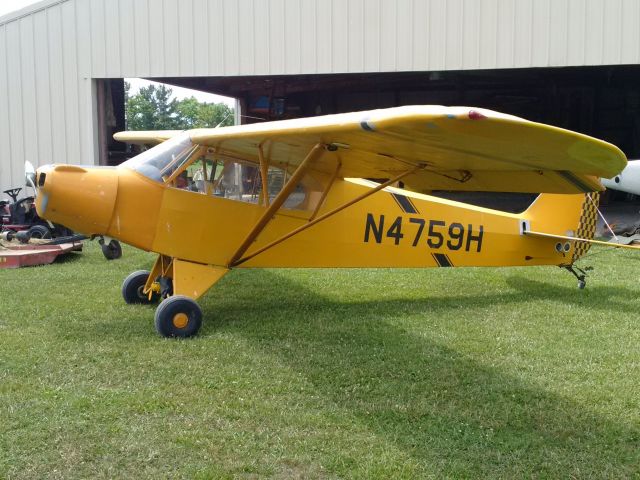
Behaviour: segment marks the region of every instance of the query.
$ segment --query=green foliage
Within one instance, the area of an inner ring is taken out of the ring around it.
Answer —
[[[228,126],[233,124],[233,109],[223,103],[201,103],[194,97],[190,97],[185,99],[178,101],[176,107],[177,115],[180,121],[181,127],[185,129],[196,128],[215,127],[219,124],[222,126]]]
[[[182,100],[172,99],[172,89],[163,85],[142,87],[138,93],[132,96],[130,94],[130,85],[125,81],[126,116],[128,130],[142,130],[187,129],[207,127],[225,126],[233,124],[233,109],[222,103],[201,103],[194,96]]]
[[[575,278],[553,267],[441,269],[326,269],[234,270],[200,300],[205,319],[201,335],[185,341],[162,339],[153,330],[153,307],[122,303],[120,283],[129,272],[151,266],[154,256],[125,246],[123,259],[106,262],[95,243],[88,243],[85,252],[49,266],[0,271],[0,478],[348,478],[371,479],[463,478],[638,478],[640,460],[639,362],[637,253],[600,250],[586,261],[595,268],[585,290],[577,290]]]

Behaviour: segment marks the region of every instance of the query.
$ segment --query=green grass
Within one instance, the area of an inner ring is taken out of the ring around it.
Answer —
[[[124,305],[120,293],[121,280],[131,271],[150,267],[154,257],[126,247],[122,260],[107,262],[93,243],[83,253],[51,266],[0,271],[0,478],[607,478],[640,477],[640,281],[640,255],[609,250],[584,261],[595,267],[586,290],[578,291],[574,277],[556,268],[387,270],[263,270],[231,272],[200,301],[206,318],[200,336],[185,341],[160,339],[153,327],[153,307]]]

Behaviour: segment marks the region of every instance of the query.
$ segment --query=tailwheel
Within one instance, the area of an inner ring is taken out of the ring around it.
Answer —
[[[155,315],[155,323],[156,329],[162,336],[169,337],[180,337],[184,338],[196,335],[202,325],[202,311],[196,302],[188,297],[180,295],[175,295],[166,299],[157,307]]]
[[[99,242],[101,246],[102,253],[107,260],[111,260],[118,259],[122,257],[122,248],[119,242],[113,239],[109,241],[106,245],[104,239],[100,239]]]
[[[153,292],[150,299],[148,294],[143,293],[144,288],[150,273],[149,271],[141,270],[132,273],[128,276],[125,279],[122,286],[122,294],[124,299],[127,304],[148,304],[157,302],[160,297],[159,293]]]
[[[575,266],[577,265],[570,265],[564,266],[567,270],[575,276],[578,281],[578,289],[582,290],[586,287],[586,283],[587,273],[594,269],[591,267],[586,267],[582,268]]]

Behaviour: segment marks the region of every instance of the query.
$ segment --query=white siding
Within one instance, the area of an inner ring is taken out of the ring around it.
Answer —
[[[194,62],[194,72],[196,76],[204,76],[208,75],[209,69],[209,26],[208,13],[210,6],[208,0],[193,0],[193,6],[195,19],[193,25],[189,28],[193,28],[194,42],[193,56]]]
[[[0,188],[4,190],[10,187],[8,180],[12,179],[12,148],[11,125],[12,119],[9,107],[9,97],[8,93],[9,87],[8,78],[8,74],[7,35],[8,27],[4,26],[0,28],[0,65],[4,65],[4,71],[0,70]],[[1,92],[7,92],[4,96]],[[7,178],[7,182],[2,181]]]
[[[37,143],[39,152],[54,152],[53,139],[55,135],[52,114],[55,107],[60,105],[59,98],[52,98],[51,91],[56,80],[52,74],[49,66],[58,67],[56,73],[60,72],[61,66],[50,60],[50,52],[55,51],[56,55],[63,51],[59,48],[49,48],[49,20],[47,11],[41,11],[32,16],[34,22],[35,58],[35,83],[36,87],[34,92],[38,113],[36,126],[38,133]],[[57,139],[58,146],[61,139]]]
[[[0,181],[2,190],[18,185],[22,163],[26,159],[24,150],[25,138],[25,132],[23,125],[24,110],[22,100],[23,91],[21,83],[20,31],[19,22],[14,22],[5,26],[7,43],[5,47],[7,60],[5,75],[7,79],[7,89],[4,90],[7,104],[10,153],[8,169],[2,171],[8,171],[10,182],[8,183],[4,176]]]
[[[93,79],[133,77],[269,75],[357,72],[418,71],[627,64],[640,63],[640,0],[45,0],[16,14],[0,18],[0,189],[21,183],[24,159],[39,165],[47,162],[92,163],[97,159]]]
[[[66,130],[66,139],[67,159],[77,159],[77,163],[81,163],[81,130],[79,87],[80,83],[78,63],[76,25],[76,14],[74,2],[62,3],[62,29],[64,85],[63,85],[65,112],[64,122]],[[64,157],[55,161],[65,161]],[[88,163],[86,159],[82,163]]]

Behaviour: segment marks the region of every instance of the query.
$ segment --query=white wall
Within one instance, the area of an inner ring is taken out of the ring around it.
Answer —
[[[0,18],[0,189],[21,183],[24,159],[38,165],[52,162],[95,163],[96,157],[92,87],[94,78],[292,74],[355,72],[414,71],[511,68],[613,64],[634,64],[640,61],[640,0],[45,0],[16,14]]]

